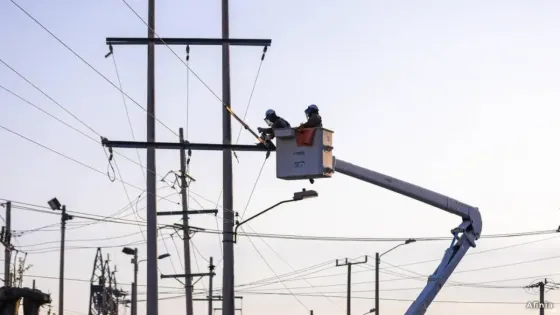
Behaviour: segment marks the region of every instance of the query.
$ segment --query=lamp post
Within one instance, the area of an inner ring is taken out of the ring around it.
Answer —
[[[237,231],[240,226],[271,210],[282,204],[291,202],[300,201],[306,199],[318,197],[318,193],[313,190],[307,190],[303,189],[302,191],[294,193],[291,199],[284,200],[279,202],[264,210],[241,222],[237,221],[235,222],[234,237],[234,243],[238,242],[237,241]]]
[[[58,314],[63,315],[64,303],[64,284],[65,248],[65,237],[66,221],[70,220],[74,217],[66,213],[66,206],[61,204],[57,199],[58,198],[54,198],[48,201],[49,206],[53,211],[60,210],[61,212],[61,239],[60,250],[59,273],[59,304],[58,302],[59,309]]]
[[[138,267],[140,262],[147,261],[145,259],[138,261],[138,249],[134,248],[124,247],[122,250],[123,253],[127,255],[132,255],[131,263],[133,264],[134,268],[134,278],[132,286],[131,299],[131,315],[137,315],[137,285]],[[160,260],[171,256],[167,253],[158,256],[157,259]]]
[[[375,309],[371,309],[378,314],[376,315],[379,315],[379,270],[380,260],[381,256],[382,256],[403,245],[407,245],[417,241],[414,239],[408,239],[403,243],[399,244],[388,250],[382,253],[383,254],[376,253],[376,258],[375,271],[376,275],[375,298]]]

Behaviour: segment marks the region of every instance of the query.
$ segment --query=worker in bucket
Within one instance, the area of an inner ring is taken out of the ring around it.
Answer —
[[[312,104],[307,107],[304,112],[305,112],[307,120],[306,122],[302,124],[298,127],[299,129],[308,128],[313,128],[322,127],[322,119],[320,115],[319,116],[319,111],[318,107],[314,104]]]
[[[274,145],[271,141],[274,137],[274,129],[289,128],[291,127],[289,123],[283,118],[278,116],[274,110],[270,109],[266,111],[264,120],[269,127],[265,128],[260,127],[257,129],[260,134],[261,132],[260,139],[264,142],[270,147],[274,147]],[[263,145],[261,141],[260,145]]]

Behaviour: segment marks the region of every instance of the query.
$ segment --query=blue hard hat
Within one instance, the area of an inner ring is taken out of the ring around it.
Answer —
[[[272,109],[268,109],[265,114],[265,117],[269,117],[270,115],[274,115],[275,113],[276,112]]]
[[[306,113],[308,113],[312,111],[319,111],[318,107],[314,104],[309,105],[306,109],[305,112]]]

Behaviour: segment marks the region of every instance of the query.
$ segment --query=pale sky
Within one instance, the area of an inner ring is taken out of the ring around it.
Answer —
[[[333,130],[336,157],[429,188],[480,208],[483,220],[483,235],[557,229],[560,221],[557,187],[560,153],[557,147],[560,56],[557,31],[560,26],[560,4],[555,1],[494,1],[232,1],[230,5],[231,38],[272,38],[245,121],[255,129],[263,123],[264,112],[271,107],[295,126],[304,120],[304,108],[311,103],[318,104],[326,127]],[[245,226],[248,232],[296,235],[381,238],[444,237],[461,222],[458,217],[341,174],[315,182],[278,180],[275,176],[275,155],[266,164],[245,215],[254,214],[304,188],[318,190],[319,198],[280,207]],[[271,277],[272,285],[238,287],[236,294],[244,296],[243,314],[299,314],[332,315],[345,313],[346,268],[335,266],[335,259],[373,256],[398,244],[394,242],[343,242],[253,238],[241,237],[235,248],[236,286]],[[121,94],[8,0],[0,2],[0,58],[100,134],[112,140],[133,140]],[[519,288],[545,276],[560,282],[557,255],[560,245],[555,234],[523,237],[479,239],[477,249],[471,249],[429,310],[427,314],[535,314],[523,304],[538,298]],[[0,128],[0,198],[43,206],[55,196],[72,211],[101,215],[110,215],[130,203],[122,184]],[[45,1],[21,0],[15,1],[111,81],[118,85],[112,58],[106,58],[105,37],[146,37],[146,25],[120,0]],[[156,48],[156,117],[175,132],[183,126],[191,142],[219,143],[221,139],[221,102],[191,73],[187,90],[187,67],[163,45]],[[67,231],[65,314],[87,314],[91,271],[97,246],[117,265],[117,280],[129,291],[133,268],[121,249],[124,244],[136,244],[143,260],[146,249],[139,227],[130,224],[100,223],[84,226],[76,218]],[[101,146],[1,89],[0,125],[105,173],[108,163]],[[384,261],[401,269],[383,265],[381,276],[381,311],[385,314],[403,314],[425,283],[425,276],[433,272],[449,241],[418,242],[384,255]],[[35,279],[38,289],[52,293],[54,312],[58,301],[59,216],[13,208],[13,230],[26,231],[50,225],[43,230],[26,233],[15,239],[16,248],[28,253],[25,286]],[[164,1],[156,1],[156,32],[163,37],[220,37],[220,1]],[[221,189],[221,153],[194,151],[191,162],[191,207],[215,208]],[[232,47],[231,52],[232,108],[243,117],[259,65],[262,47]],[[146,48],[142,46],[115,46],[114,54],[124,91],[144,108],[146,103]],[[0,84],[93,138],[100,138],[0,63]],[[234,210],[243,213],[264,158],[263,153],[238,153],[239,163],[234,160]],[[192,46],[189,65],[216,94],[221,95],[221,48]],[[374,306],[374,264],[370,258],[367,265],[354,266],[352,314],[361,315]],[[199,233],[193,237],[193,271],[206,272],[209,257],[222,261],[218,235]],[[160,314],[182,313],[185,305],[180,284],[170,278],[160,281]],[[167,238],[158,243],[158,252],[172,255],[159,263],[162,273],[182,273],[182,245],[179,237]],[[145,189],[142,167],[115,154],[124,182]],[[145,139],[146,113],[128,99],[126,103],[137,141]],[[161,175],[179,168],[179,152],[157,151],[157,172]],[[179,210],[180,195],[160,181],[158,194],[169,198],[158,203],[158,210]],[[212,230],[222,227],[222,208],[217,216],[192,216],[191,225]],[[120,215],[131,223],[146,218],[144,194],[138,203],[138,217],[130,207]],[[157,123],[157,141],[178,141],[176,134]],[[146,264],[140,264],[139,300],[145,300]],[[147,19],[147,1],[128,0],[143,19]],[[324,263],[294,276],[283,284],[273,277]],[[199,298],[207,294],[208,278],[194,285]],[[136,149],[115,149],[137,163]],[[221,288],[222,263],[217,266],[214,287]],[[547,300],[560,303],[560,294],[554,290],[546,294]],[[251,134],[242,132],[239,143],[254,144]],[[207,311],[206,302],[194,302],[197,315]],[[130,200],[135,201],[142,191],[126,187]],[[173,51],[184,60],[186,47],[176,46]],[[234,121],[232,135],[236,140],[240,125]],[[159,223],[174,223],[179,219],[165,217]],[[139,314],[145,314],[145,302],[139,302]],[[452,287],[458,282],[476,285]],[[145,166],[145,151],[139,153]]]

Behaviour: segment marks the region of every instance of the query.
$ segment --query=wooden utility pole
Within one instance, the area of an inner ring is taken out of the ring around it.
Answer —
[[[355,265],[367,263],[367,256],[365,256],[365,260],[364,261],[356,262],[350,262],[347,257],[343,262],[339,264],[339,260],[337,258],[336,262],[336,266],[347,266],[347,315],[351,315],[351,269],[352,265]]]

